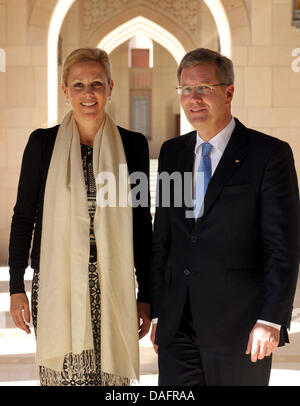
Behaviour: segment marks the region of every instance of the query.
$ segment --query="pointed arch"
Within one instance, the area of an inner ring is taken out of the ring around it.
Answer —
[[[221,0],[204,0],[204,1],[212,14],[216,24],[219,35],[220,41],[220,50],[222,54],[230,58],[231,56],[231,50],[232,46],[231,33],[228,17]]]
[[[48,111],[48,125],[54,125],[57,121],[58,93],[57,78],[58,74],[57,61],[57,47],[59,35],[63,22],[69,10],[76,0],[58,0],[51,16],[48,32]],[[229,56],[231,52],[231,37],[230,28],[226,12],[222,4],[222,0],[205,0],[206,5],[210,10],[215,20],[218,30],[220,36],[221,52]],[[173,55],[177,61],[178,59],[177,50]],[[165,35],[165,44],[169,35]],[[171,45],[173,50],[173,44],[171,39]],[[155,35],[154,34],[151,30],[151,35]]]
[[[148,37],[152,40],[158,43],[171,53],[178,65],[185,54],[186,50],[178,39],[172,34],[161,26],[146,18],[141,16],[138,16],[117,27],[109,33],[99,42],[97,46],[105,50],[109,54],[116,48],[136,35],[144,35]],[[182,108],[181,109],[181,126],[180,130],[182,134],[191,131],[191,125],[187,120]]]
[[[186,51],[181,43],[173,34],[154,22],[142,16],[138,16],[117,27],[109,33],[98,43],[98,47],[106,50],[106,52],[110,53],[120,45],[136,35],[143,35],[148,37],[168,50],[172,55],[177,63],[179,64]]]
[[[58,56],[57,47],[59,36],[63,22],[69,10],[73,4],[77,0],[58,0],[55,8],[52,15],[50,22],[48,33],[48,102],[48,125],[51,126],[57,123],[58,105]]]

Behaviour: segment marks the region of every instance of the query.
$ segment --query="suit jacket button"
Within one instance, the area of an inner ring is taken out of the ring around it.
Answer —
[[[197,236],[196,235],[192,235],[191,237],[191,241],[194,243],[198,242],[197,241]]]
[[[191,273],[189,269],[185,269],[184,272],[185,277],[186,276],[190,275],[190,273]]]

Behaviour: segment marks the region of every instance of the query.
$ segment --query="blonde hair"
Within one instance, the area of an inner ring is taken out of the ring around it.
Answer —
[[[232,61],[218,52],[208,49],[202,48],[198,48],[186,54],[181,61],[177,71],[177,76],[179,84],[180,82],[182,70],[191,66],[195,66],[207,63],[211,64],[216,66],[216,75],[219,80],[223,83],[230,84],[234,84],[234,70]]]
[[[66,58],[63,65],[62,82],[67,87],[68,78],[70,69],[74,64],[84,62],[94,61],[100,63],[103,67],[105,71],[109,84],[111,80],[111,65],[110,60],[108,54],[104,50],[97,48],[80,48],[71,52]]]

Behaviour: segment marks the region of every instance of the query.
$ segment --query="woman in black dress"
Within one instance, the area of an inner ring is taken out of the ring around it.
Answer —
[[[146,203],[124,207],[101,204],[99,199],[101,183],[96,180],[98,175],[109,171],[115,178],[117,187],[123,182],[117,169],[121,165],[126,167],[125,183],[129,182],[129,175],[136,171],[149,177],[149,158],[147,141],[143,135],[116,126],[104,110],[113,88],[108,55],[103,50],[83,48],[72,52],[64,63],[62,89],[72,108],[60,125],[49,129],[38,129],[31,134],[23,156],[17,199],[12,220],[9,253],[11,313],[16,326],[29,333],[30,309],[24,286],[24,272],[28,265],[29,253],[31,247],[31,266],[34,270],[32,290],[32,318],[37,340],[37,362],[40,366],[40,385],[70,386],[75,385],[103,386],[108,385],[129,385],[131,381],[139,378],[138,363],[138,338],[142,338],[149,331],[149,280],[151,237],[152,233],[148,186]],[[138,290],[136,301],[134,267]]]

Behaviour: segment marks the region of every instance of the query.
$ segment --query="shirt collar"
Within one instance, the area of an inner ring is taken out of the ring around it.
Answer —
[[[224,151],[234,130],[236,124],[234,119],[232,116],[232,118],[228,125],[212,138],[209,142],[214,148],[218,150],[223,154]],[[197,149],[201,144],[205,142],[197,131],[196,143],[195,148],[195,154],[197,154]]]

